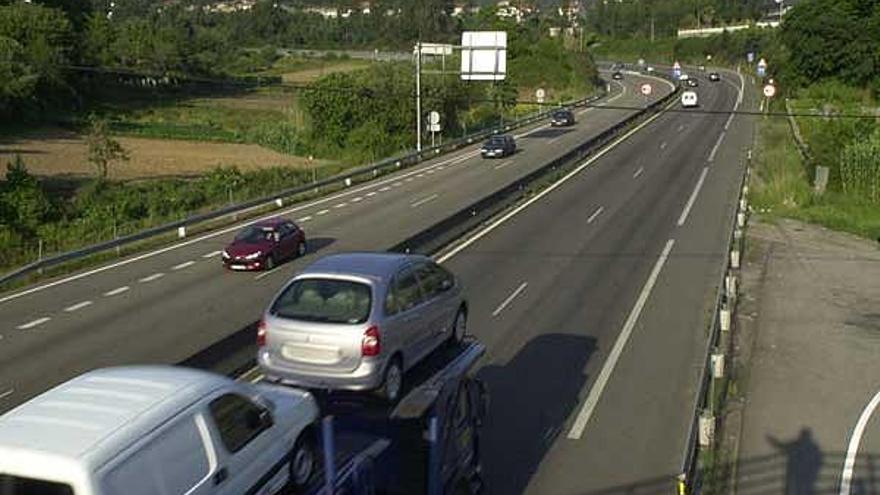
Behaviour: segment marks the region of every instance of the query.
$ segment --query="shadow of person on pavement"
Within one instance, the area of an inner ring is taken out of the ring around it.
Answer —
[[[766,436],[768,442],[782,454],[786,457],[786,463],[785,495],[817,495],[816,485],[823,462],[823,455],[817,444],[813,439],[810,428],[802,428],[799,435],[795,440],[787,442],[781,441],[770,435]]]
[[[490,398],[488,418],[484,427],[482,445],[482,456],[487,492],[493,494],[515,495],[524,491],[547,451],[561,431],[567,418],[579,403],[579,395],[587,379],[584,368],[596,349],[595,338],[566,334],[545,334],[528,341],[507,364],[485,366],[476,375],[487,384]]]

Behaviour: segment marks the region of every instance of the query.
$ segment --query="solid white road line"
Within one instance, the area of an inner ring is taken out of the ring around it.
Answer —
[[[115,296],[123,293],[129,290],[131,288],[128,286],[123,286],[104,293],[104,296],[109,297]]]
[[[195,264],[197,262],[193,261],[187,261],[182,263],[181,263],[172,267],[172,270],[176,270],[175,271],[184,269],[189,267]]]
[[[604,207],[601,206],[588,218],[587,223],[590,224],[604,211]]]
[[[297,222],[302,223],[308,222],[308,221],[312,220],[313,217],[311,216],[307,216],[297,219]]]
[[[14,389],[10,389],[0,393],[0,400],[4,399],[8,397],[14,393],[15,391]]]
[[[527,286],[527,282],[524,282],[514,290],[492,313],[492,317],[497,317],[511,302],[525,290]]]
[[[708,158],[708,162],[713,162],[715,158],[717,151],[722,143],[726,132],[722,131],[712,149]]]
[[[639,177],[644,171],[644,167],[639,167],[639,169],[634,172],[633,177],[634,179]]]
[[[469,247],[480,239],[494,230],[522,211],[549,194],[598,160],[642,129],[653,122],[666,112],[660,111],[619,138],[595,154],[561,178],[528,200],[504,215],[456,246],[448,252],[437,258],[437,263],[443,263]]]
[[[151,282],[163,277],[164,273],[159,272],[146,277],[140,279],[139,282],[144,283],[146,283]]]
[[[708,167],[704,167],[699,179],[684,209],[681,214],[677,223],[678,227],[683,226],[686,221],[690,211],[698,195],[705,180],[706,176],[708,172]]]
[[[51,320],[51,317],[43,317],[38,319],[18,326],[17,328],[20,330],[27,330],[36,327],[45,323]]]
[[[91,301],[84,301],[70,306],[64,309],[65,312],[74,312],[89,306],[93,304],[93,302]]]
[[[432,201],[438,198],[440,194],[434,194],[432,195],[417,201],[411,204],[412,209],[422,205]]]
[[[878,391],[864,409],[861,414],[856,424],[849,441],[847,452],[840,482],[839,495],[850,495],[853,474],[857,455],[862,437],[869,421],[874,412],[880,404],[880,391]]]
[[[666,244],[639,296],[609,354],[604,363],[602,368],[568,434],[568,438],[574,440],[580,439],[586,426],[594,411],[612,373],[628,341],[646,303],[675,243],[674,239],[669,239]]]
[[[207,259],[216,257],[221,255],[223,251],[217,250],[219,251],[213,251],[209,253],[202,255],[202,258]]]
[[[328,213],[331,210],[325,209],[317,212],[317,215],[324,215]]]

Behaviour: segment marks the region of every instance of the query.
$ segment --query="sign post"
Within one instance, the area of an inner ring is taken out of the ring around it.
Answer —
[[[429,130],[431,133],[431,144],[433,148],[435,145],[435,134],[441,130],[440,121],[440,114],[436,111],[431,111],[428,116]]]

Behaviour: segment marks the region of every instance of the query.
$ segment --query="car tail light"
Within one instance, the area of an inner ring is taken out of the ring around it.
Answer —
[[[264,347],[266,344],[266,331],[267,325],[265,319],[261,319],[258,325],[256,342],[258,347]]]
[[[374,325],[368,328],[365,332],[362,341],[362,356],[376,356],[380,354],[381,350],[381,345],[379,327]]]

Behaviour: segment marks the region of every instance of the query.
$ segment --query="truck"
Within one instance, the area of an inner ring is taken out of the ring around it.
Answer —
[[[473,339],[467,339],[461,343],[444,346],[410,372],[408,380],[413,385],[397,404],[390,405],[361,394],[335,392],[331,394],[316,393],[321,411],[319,444],[323,465],[305,492],[309,495],[425,494],[430,495],[461,495],[482,493],[484,487],[481,473],[480,430],[487,413],[489,396],[484,383],[472,375],[475,365],[486,350],[483,344]]]

